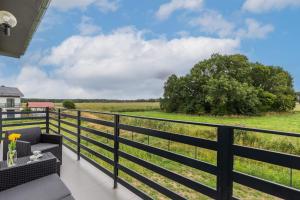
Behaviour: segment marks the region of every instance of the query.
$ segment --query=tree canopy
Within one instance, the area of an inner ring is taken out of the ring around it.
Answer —
[[[180,112],[194,114],[208,113],[220,115],[231,114],[245,114],[250,115],[262,112],[275,111],[288,111],[293,110],[296,104],[296,95],[293,86],[293,79],[291,75],[281,67],[267,66],[260,63],[251,63],[246,56],[238,54],[234,55],[224,55],[214,54],[208,59],[202,61],[196,64],[187,75],[180,77],[172,74],[165,83],[164,88],[164,94],[161,100],[161,108],[167,112]]]
[[[74,102],[70,100],[64,100],[63,103],[62,102],[64,108],[69,109],[75,109],[76,107]]]

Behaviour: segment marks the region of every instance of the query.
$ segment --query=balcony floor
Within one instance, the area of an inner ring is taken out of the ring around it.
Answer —
[[[83,159],[79,161],[76,160],[76,154],[64,147],[63,150],[63,164],[61,170],[61,178],[70,190],[72,194],[76,200],[95,200],[99,199],[108,200],[139,200],[140,198],[119,184],[117,189],[113,189],[113,180],[109,177]],[[0,160],[2,160],[2,145],[0,144],[1,151],[0,154]]]
[[[63,164],[61,170],[61,178],[63,181],[71,191],[73,195],[76,200],[95,200],[99,199],[112,200],[136,200],[141,199],[119,184],[117,189],[113,189],[113,180],[109,177],[83,159],[79,161],[76,160],[77,158],[75,154],[66,148],[63,148]]]

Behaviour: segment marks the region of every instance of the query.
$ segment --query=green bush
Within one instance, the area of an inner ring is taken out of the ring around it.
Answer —
[[[63,103],[63,107],[67,109],[75,109],[76,107],[73,101],[69,100],[64,100]]]
[[[186,76],[178,77],[172,74],[165,83],[164,88],[164,94],[161,100],[161,109],[167,112],[177,112],[193,114],[209,113],[218,115],[233,114],[244,114],[249,115],[258,114],[262,112],[275,111],[290,111],[294,109],[296,104],[296,95],[293,86],[293,80],[290,74],[279,67],[267,66],[257,63],[251,63],[246,56],[240,55],[230,55],[226,56],[215,54],[209,59],[197,63]]]

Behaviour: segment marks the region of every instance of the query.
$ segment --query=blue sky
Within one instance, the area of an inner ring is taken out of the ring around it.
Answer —
[[[0,57],[0,75],[3,85],[17,86],[22,90],[26,97],[49,98],[108,98],[121,99],[154,98],[161,96],[164,82],[170,74],[182,75],[188,72],[195,63],[209,57],[213,53],[220,53],[224,54],[239,53],[245,54],[252,61],[256,61],[269,65],[281,66],[293,75],[295,82],[295,89],[300,91],[300,68],[299,64],[300,50],[300,29],[299,25],[300,15],[300,0],[237,0],[231,1],[209,0],[145,0],[141,1],[131,0],[53,0],[25,55],[20,59]]]

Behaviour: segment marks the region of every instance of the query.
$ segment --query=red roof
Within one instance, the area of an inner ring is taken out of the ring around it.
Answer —
[[[44,108],[48,107],[50,108],[54,108],[54,106],[55,106],[53,102],[28,102],[27,105],[27,107],[32,108]]]

